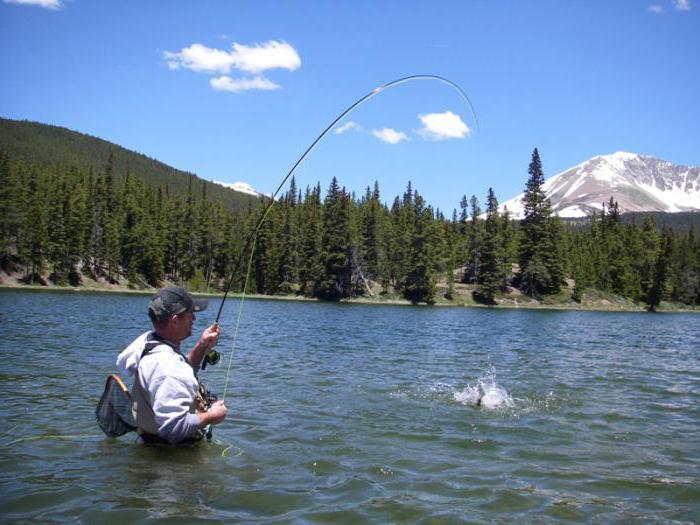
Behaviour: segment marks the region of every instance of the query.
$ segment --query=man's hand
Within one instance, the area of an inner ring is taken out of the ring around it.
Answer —
[[[202,428],[209,424],[217,424],[224,420],[227,414],[227,408],[225,405],[224,401],[220,400],[213,403],[207,412],[199,412],[200,428]]]
[[[220,327],[218,323],[214,323],[206,329],[204,331],[201,336],[197,346],[201,345],[206,348],[207,352],[211,350],[218,342],[220,331]]]
[[[194,347],[187,356],[190,363],[195,367],[199,367],[202,360],[212,349],[218,342],[220,331],[220,327],[217,322],[206,328]]]

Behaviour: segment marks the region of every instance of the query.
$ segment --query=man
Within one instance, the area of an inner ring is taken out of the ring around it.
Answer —
[[[195,313],[206,309],[209,301],[192,298],[182,287],[168,287],[158,291],[149,304],[148,313],[154,329],[141,335],[119,354],[117,365],[122,374],[135,375],[134,383],[131,393],[134,417],[144,442],[175,443],[195,441],[203,437],[205,426],[221,422],[226,417],[227,409],[223,401],[216,401],[207,409],[199,391],[197,376],[202,360],[218,342],[219,328],[216,323],[205,330],[192,350],[185,357],[180,350],[180,343],[191,335]]]

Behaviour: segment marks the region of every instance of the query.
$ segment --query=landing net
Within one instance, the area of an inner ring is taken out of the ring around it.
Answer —
[[[106,435],[110,437],[118,437],[137,429],[132,412],[132,401],[129,392],[127,388],[118,376],[114,375],[110,375],[107,379],[104,391],[96,408],[96,418],[99,425]]]

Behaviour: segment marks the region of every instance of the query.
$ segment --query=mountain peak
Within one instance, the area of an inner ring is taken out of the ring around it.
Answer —
[[[236,182],[232,184],[219,181],[213,179],[213,183],[233,190],[238,192],[256,196],[258,197],[263,196],[263,194],[255,190],[249,183],[240,181]]]
[[[604,157],[612,157],[616,159],[627,160],[632,160],[640,157],[640,155],[635,153],[628,152],[622,151],[618,151],[614,153],[609,155],[603,156]]]
[[[624,151],[593,157],[546,180],[543,187],[555,213],[562,217],[584,217],[595,211],[600,211],[612,196],[618,203],[622,212],[639,211],[655,211],[672,212],[700,210],[700,168],[676,165],[657,158]],[[506,207],[514,218],[522,218],[524,212],[521,200],[523,193],[500,205],[501,210]]]

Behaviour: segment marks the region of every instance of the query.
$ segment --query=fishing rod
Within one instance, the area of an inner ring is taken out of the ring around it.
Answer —
[[[432,80],[442,82],[454,88],[467,103],[477,128],[479,129],[478,119],[469,98],[463,89],[454,82],[444,77],[436,75],[425,74],[423,75],[413,75],[400,78],[384,84],[374,89],[353,103],[333,120],[315,139],[295,163],[279,184],[263,211],[255,227],[248,234],[242,250],[227,285],[217,313],[215,323],[218,323],[231,286],[236,275],[235,268],[241,265],[248,248],[260,229],[267,215],[275,203],[277,196],[290,177],[294,174],[299,165],[336,124],[362,104],[388,88],[407,82],[417,80]]]
[[[238,259],[232,270],[231,276],[228,282],[215,319],[215,324],[218,324],[226,300],[235,277],[237,274],[236,269],[242,266],[243,259],[250,248],[250,252],[246,270],[245,277],[233,338],[225,379],[225,383],[221,400],[225,400],[242,313],[243,304],[251,270],[257,234],[276,201],[276,197],[289,179],[295,172],[298,167],[309,154],[337,123],[367,101],[385,90],[407,82],[421,80],[437,81],[446,84],[454,89],[467,104],[478,130],[480,129],[476,113],[466,92],[456,83],[440,75],[420,74],[400,78],[381,85],[377,87],[354,102],[335,118],[314,140],[294,164],[280,183],[265,206],[255,226],[247,235]],[[214,364],[219,361],[220,355],[217,351],[211,351],[205,358],[201,368],[204,369],[207,362]]]

